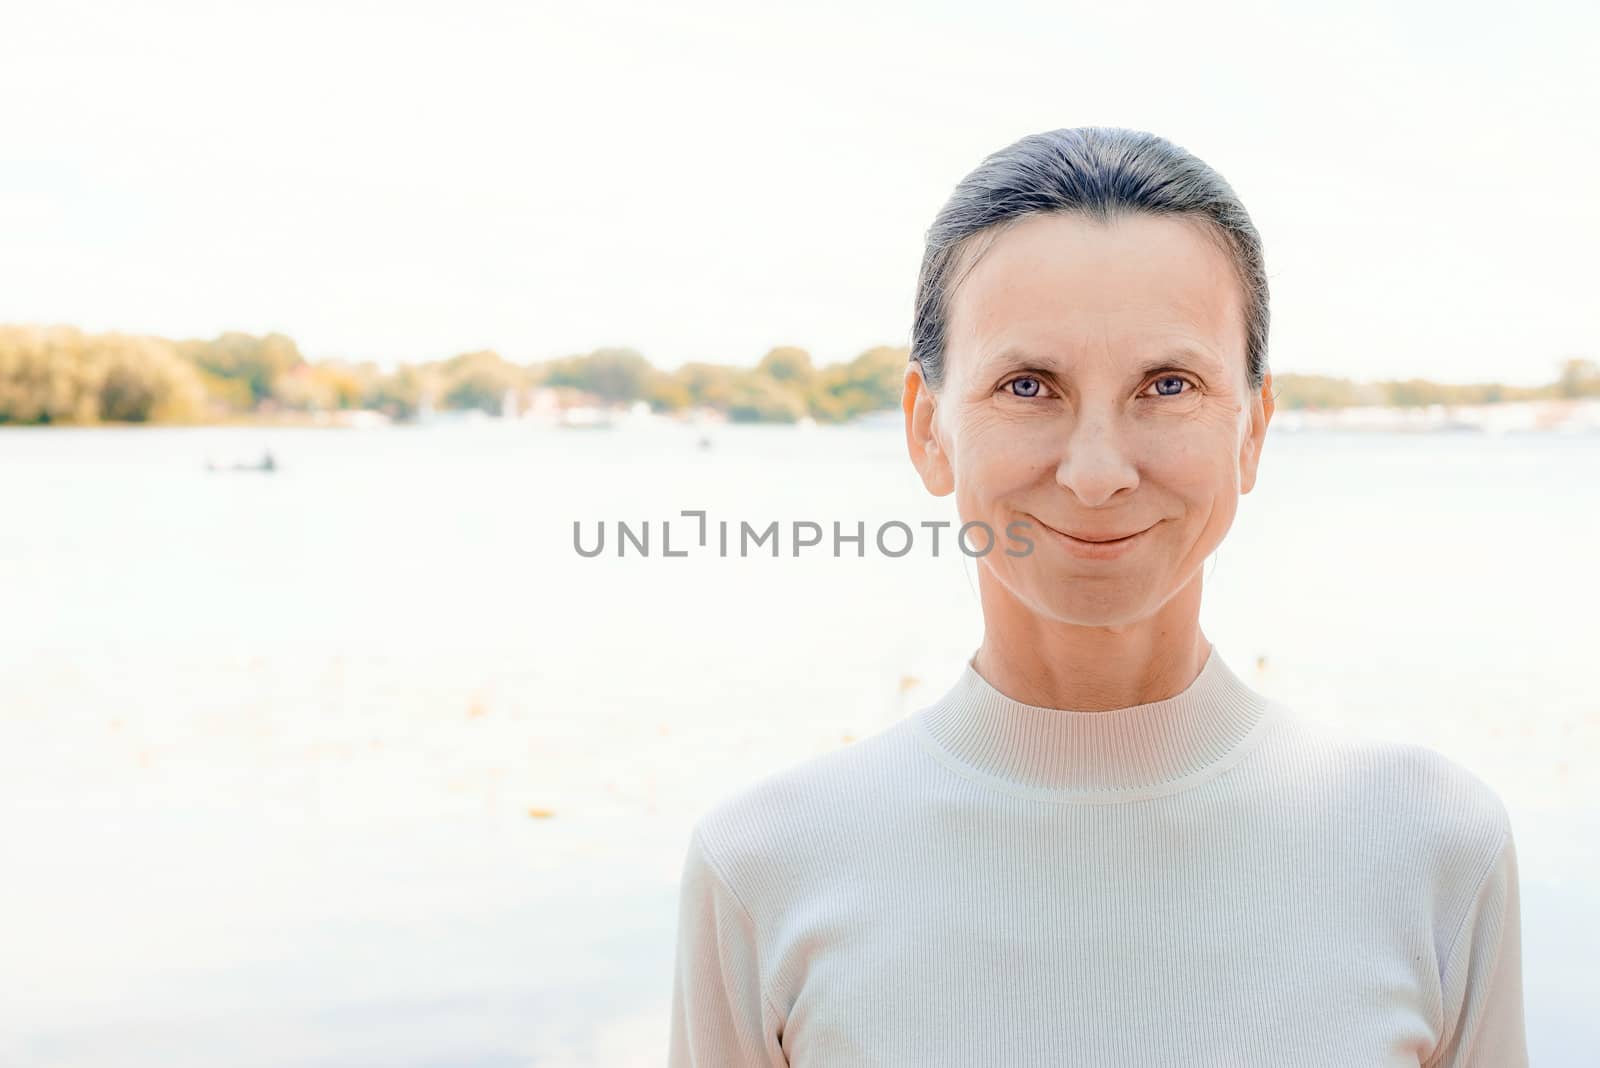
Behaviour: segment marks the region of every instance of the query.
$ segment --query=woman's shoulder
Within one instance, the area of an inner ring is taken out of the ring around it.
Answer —
[[[1408,835],[1419,846],[1431,845],[1447,854],[1472,858],[1493,854],[1512,830],[1508,809],[1498,790],[1477,772],[1459,760],[1424,743],[1367,732],[1358,727],[1291,715],[1283,717],[1286,766],[1299,765],[1304,771],[1300,781],[1317,791],[1316,803],[1332,805],[1378,831]]]
[[[807,844],[838,843],[873,829],[867,812],[883,815],[901,793],[896,788],[907,758],[916,755],[916,743],[909,737],[910,720],[901,720],[871,734],[827,751],[783,765],[729,790],[703,811],[695,822],[695,831],[710,848],[730,856],[799,859]]]

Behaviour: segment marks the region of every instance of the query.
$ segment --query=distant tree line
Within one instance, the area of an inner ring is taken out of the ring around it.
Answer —
[[[1600,364],[1587,359],[1573,358],[1561,362],[1555,382],[1529,388],[1497,383],[1440,383],[1417,378],[1361,382],[1326,376],[1286,374],[1273,377],[1277,405],[1299,409],[1325,409],[1358,406],[1409,407],[1436,405],[1480,405],[1506,402],[1600,397]]]
[[[514,363],[488,349],[385,370],[373,361],[306,360],[293,340],[282,334],[225,333],[209,340],[177,340],[119,333],[90,334],[69,326],[0,326],[0,424],[208,423],[344,409],[379,410],[398,420],[412,420],[426,404],[440,410],[478,409],[498,414],[508,392],[525,402],[535,388],[543,387],[605,405],[644,401],[658,413],[710,407],[739,422],[843,422],[861,414],[898,406],[909,352],[905,347],[876,346],[847,361],[817,368],[801,347],[774,347],[753,368],[694,361],[667,372],[655,367],[633,348],[608,348],[539,363]],[[1568,359],[1554,382],[1537,388],[1489,384],[1453,385],[1414,379],[1365,383],[1314,375],[1274,375],[1278,404],[1292,409],[1475,403],[1600,396],[1600,367],[1588,359]]]

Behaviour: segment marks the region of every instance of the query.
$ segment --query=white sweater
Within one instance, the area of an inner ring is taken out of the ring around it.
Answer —
[[[967,664],[959,680],[940,699],[865,739],[782,770],[723,799],[694,824],[682,877],[669,1054],[670,1068],[920,1068],[990,1066],[1525,1066],[1517,863],[1508,814],[1498,794],[1470,771],[1423,746],[1370,740],[1308,720],[1245,686],[1213,647],[1203,671],[1175,697],[1100,713],[1036,708],[1006,697]]]

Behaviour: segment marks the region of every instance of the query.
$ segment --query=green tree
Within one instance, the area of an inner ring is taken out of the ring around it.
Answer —
[[[42,327],[6,327],[0,334],[0,422],[27,424],[91,422],[98,416],[98,403],[84,366],[84,354],[88,341],[76,328],[62,326]]]
[[[804,349],[788,346],[771,349],[757,364],[756,371],[769,377],[774,381],[803,387],[815,373],[810,356]]]
[[[726,411],[733,401],[738,384],[738,369],[724,365],[693,361],[682,365],[672,374],[672,380],[682,386],[688,393],[695,405]]]
[[[173,343],[164,339],[113,334],[98,338],[85,365],[94,382],[98,418],[103,421],[172,423],[195,421],[205,412],[205,390],[194,366],[179,356]]]
[[[800,396],[764,375],[749,373],[738,379],[734,385],[732,398],[727,409],[728,417],[735,422],[769,422],[794,423],[807,413],[806,404]]]
[[[543,384],[554,386],[567,386],[593,393],[606,402],[625,402],[644,398],[661,375],[637,350],[629,348],[601,348],[587,354],[552,361],[543,367]]]
[[[240,332],[227,332],[209,341],[187,341],[179,344],[178,351],[193,361],[201,369],[217,378],[241,380],[248,386],[252,404],[259,405],[273,396],[273,388],[280,376],[305,362],[294,341],[285,335],[272,333],[260,337]]]
[[[903,377],[909,360],[909,348],[903,347],[879,346],[868,350],[846,364],[830,365],[816,376],[808,397],[812,412],[819,421],[837,422],[847,420],[867,412],[897,407],[901,401],[904,385]]]
[[[426,383],[424,370],[414,365],[402,364],[391,373],[376,376],[368,381],[362,396],[362,406],[382,411],[393,419],[402,420],[415,418],[420,406],[421,399]]]
[[[481,350],[452,357],[437,369],[443,407],[453,409],[478,409],[494,414],[500,413],[507,390],[520,391],[529,379],[526,369],[505,360],[493,350]]]
[[[1569,398],[1600,396],[1600,366],[1590,360],[1579,358],[1570,358],[1562,363],[1555,390],[1560,397]]]

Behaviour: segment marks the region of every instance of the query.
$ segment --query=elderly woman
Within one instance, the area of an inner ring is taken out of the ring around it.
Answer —
[[[1230,186],[1206,164],[1163,138],[1125,129],[1079,128],[1032,135],[989,157],[957,187],[927,233],[903,403],[908,452],[930,493],[955,496],[961,520],[1024,533],[1030,551],[985,553],[977,567],[986,634],[951,688],[930,705],[855,744],[784,770],[727,798],[695,823],[683,875],[669,1058],[674,1068],[1151,1065],[1525,1066],[1516,855],[1507,812],[1496,791],[1465,769],[1426,747],[1367,739],[1318,725],[1245,685],[1199,628],[1203,564],[1230,528],[1241,494],[1252,490],[1274,405],[1267,365],[1268,293],[1260,237]]]

